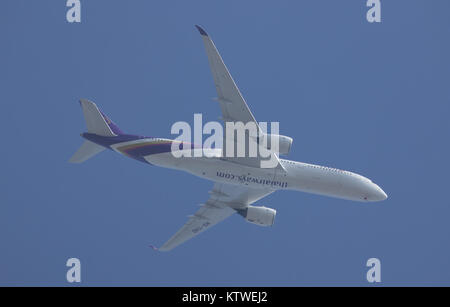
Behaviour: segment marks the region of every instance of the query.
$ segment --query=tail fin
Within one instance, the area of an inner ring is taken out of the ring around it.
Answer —
[[[81,99],[80,102],[85,119],[87,127],[87,132],[95,134],[102,136],[113,137],[124,133],[108,118],[108,117],[99,110],[95,103],[85,99]],[[96,144],[88,140],[86,140],[74,155],[70,158],[69,162],[74,163],[81,163],[101,152],[105,149],[104,147]]]
[[[81,99],[80,102],[82,108],[86,123],[88,132],[102,136],[116,136],[124,133],[110,120],[110,119],[99,110],[95,103],[85,99]]]
[[[72,163],[81,163],[85,161],[99,153],[106,149],[105,148],[90,141],[86,140],[73,156],[70,158],[69,162]]]

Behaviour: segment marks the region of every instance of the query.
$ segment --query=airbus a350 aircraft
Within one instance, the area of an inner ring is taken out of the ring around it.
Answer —
[[[385,200],[387,196],[380,187],[367,178],[349,171],[281,159],[274,153],[278,165],[273,168],[261,168],[259,157],[241,157],[227,158],[222,152],[213,157],[175,157],[171,152],[173,140],[125,134],[92,102],[82,99],[81,104],[87,126],[87,132],[81,134],[85,141],[76,153],[71,157],[70,162],[77,163],[83,162],[107,148],[142,162],[153,165],[181,170],[215,182],[209,194],[209,198],[178,232],[167,241],[159,250],[168,251],[204,231],[237,212],[249,222],[262,226],[273,226],[276,213],[274,209],[251,205],[262,198],[278,190],[294,190],[363,202],[372,202]],[[212,40],[202,28],[196,25],[204,42],[224,121],[245,123],[252,122],[258,125],[224,63]],[[279,154],[288,154],[293,140],[284,136],[275,136],[279,142]]]

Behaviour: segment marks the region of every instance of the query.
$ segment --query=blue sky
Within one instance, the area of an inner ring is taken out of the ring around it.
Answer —
[[[450,2],[444,0],[426,1],[382,1],[382,24],[367,23],[365,1],[82,1],[82,23],[69,25],[65,18],[65,1],[39,1],[7,0],[0,4],[0,89],[2,141],[0,180],[0,285],[66,285],[66,259],[79,257],[82,267],[82,285],[366,285],[366,260],[373,257],[381,259],[382,285],[450,285],[449,209],[448,186],[450,71]],[[126,132],[170,138],[170,126],[176,121],[193,121],[193,113],[203,113],[204,121],[218,120],[220,109],[212,99],[216,95],[204,48],[194,24],[202,24],[212,37],[256,118],[260,121],[279,121],[281,132],[295,139],[289,159],[352,170],[370,178],[385,190],[390,198],[383,203],[364,204],[295,192],[277,192],[257,203],[278,209],[275,225],[265,229],[248,223],[236,215],[170,253],[157,253],[147,246],[163,244],[207,198],[212,183],[181,172],[148,166],[108,151],[78,166],[66,162],[82,142],[79,134],[85,129],[78,98],[90,98]]]

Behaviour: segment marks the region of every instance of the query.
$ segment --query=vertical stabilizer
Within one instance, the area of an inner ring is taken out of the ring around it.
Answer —
[[[80,102],[82,108],[86,123],[88,132],[96,134],[102,136],[115,136],[118,135],[114,133],[111,128],[108,124],[105,118],[102,114],[98,108],[95,103],[85,99],[81,99]]]
[[[99,110],[96,104],[86,99],[81,99],[80,103],[86,123],[88,133],[95,134],[100,136],[109,137],[114,137],[123,134],[121,130],[104,114]],[[86,140],[74,155],[70,158],[69,162],[74,163],[81,163],[94,156],[99,153],[106,148],[93,142]]]

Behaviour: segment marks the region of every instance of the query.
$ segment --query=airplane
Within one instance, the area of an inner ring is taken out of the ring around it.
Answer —
[[[261,157],[226,157],[221,149],[212,149],[217,154],[207,157],[175,157],[171,152],[174,140],[163,138],[148,137],[124,133],[111,119],[101,112],[95,103],[82,98],[80,102],[87,126],[87,132],[81,134],[85,141],[69,161],[73,163],[82,163],[106,149],[109,149],[123,155],[151,165],[180,170],[214,182],[208,198],[196,213],[190,216],[186,224],[157,250],[162,251],[169,251],[236,213],[242,216],[246,221],[261,226],[273,226],[277,210],[252,204],[277,190],[293,190],[361,202],[375,202],[387,199],[386,193],[376,184],[364,176],[345,170],[282,159],[278,155],[289,153],[293,140],[289,137],[278,135],[273,136],[279,141],[279,152],[272,154],[276,161],[276,168],[261,168]],[[259,127],[255,119],[223,61],[214,43],[204,29],[196,25],[204,43],[217,92],[223,120],[244,123],[253,122]],[[224,134],[224,140],[228,137]]]

